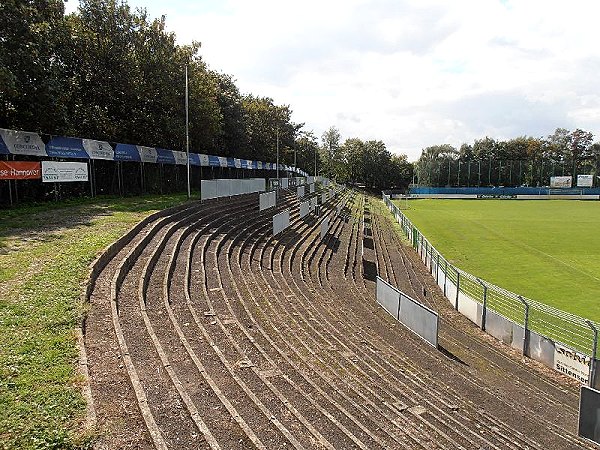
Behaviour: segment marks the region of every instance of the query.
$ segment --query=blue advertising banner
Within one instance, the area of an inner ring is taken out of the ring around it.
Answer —
[[[117,144],[115,148],[115,161],[141,161],[140,155],[136,145],[126,144]]]
[[[208,155],[209,162],[209,166],[214,167],[220,167],[221,165],[220,160],[218,156]]]
[[[83,144],[83,140],[79,138],[57,136],[51,139],[46,146],[46,152],[48,156],[62,158],[68,158],[89,159],[89,155],[85,150]]]
[[[169,164],[175,164],[175,157],[172,151],[170,150],[160,148],[156,148],[157,158],[156,162],[158,163]]]
[[[231,157],[227,157],[227,167],[230,168],[235,168],[235,159]]]
[[[189,155],[189,159],[190,165],[195,166],[200,166],[201,164],[200,159],[200,155],[195,153],[190,153]]]
[[[9,150],[1,135],[0,136],[0,154],[10,154]]]

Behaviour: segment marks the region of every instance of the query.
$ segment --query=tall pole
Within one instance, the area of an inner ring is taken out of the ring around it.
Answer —
[[[189,148],[189,110],[188,87],[188,66],[186,63],[185,68],[185,102],[186,138],[186,144],[187,166],[187,196],[189,200],[191,198],[190,177],[190,171]]]

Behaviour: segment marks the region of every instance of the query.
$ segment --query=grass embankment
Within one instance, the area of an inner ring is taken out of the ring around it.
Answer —
[[[185,201],[184,195],[127,198],[103,198],[28,206],[1,211],[0,230],[0,449],[19,448],[52,449],[87,448],[92,438],[81,430],[86,408],[76,370],[78,354],[75,331],[80,324],[84,308],[80,300],[82,285],[87,276],[89,264],[101,250],[121,236],[136,223],[153,212]]]
[[[470,200],[440,200],[425,199],[408,201],[408,209],[402,210],[414,224],[447,259],[459,268],[511,291],[600,323],[600,266],[598,262],[600,254],[600,236],[598,232],[600,221],[600,203],[588,201],[572,201],[550,200],[546,201]],[[407,203],[403,202],[397,206],[405,208]]]

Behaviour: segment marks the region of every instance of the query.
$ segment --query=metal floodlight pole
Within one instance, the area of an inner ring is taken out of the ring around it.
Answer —
[[[186,165],[187,169],[187,196],[189,200],[191,198],[190,175],[189,147],[189,102],[188,77],[188,66],[186,63],[185,68],[185,102],[186,138],[186,151],[187,161]]]
[[[278,189],[279,189],[281,181],[280,182],[279,165],[279,131],[277,126],[276,128],[276,159],[277,171],[276,171],[278,183]]]

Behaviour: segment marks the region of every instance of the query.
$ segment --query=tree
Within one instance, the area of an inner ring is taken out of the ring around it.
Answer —
[[[64,20],[64,5],[62,0],[3,0],[0,4],[0,51],[0,127],[25,129],[33,131],[64,129],[69,122],[69,112],[66,99],[69,95],[68,70],[61,50],[71,47],[70,36]]]
[[[258,97],[251,95],[243,96],[244,119],[248,141],[248,147],[253,159],[266,161],[273,160],[277,152],[277,141],[279,141],[280,157],[280,163],[290,164],[293,160],[293,151],[296,135],[304,124],[296,124],[291,121],[292,111],[288,105],[280,106],[275,105],[272,99],[267,97]]]

